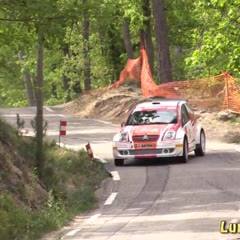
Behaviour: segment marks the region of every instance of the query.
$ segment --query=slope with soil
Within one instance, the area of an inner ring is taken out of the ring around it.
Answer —
[[[28,161],[23,157],[19,153],[15,146],[11,143],[14,138],[14,141],[18,141],[17,136],[6,136],[6,132],[11,133],[12,129],[7,125],[1,121],[0,138],[0,193],[8,192],[17,203],[22,207],[26,207],[32,209],[37,209],[41,208],[46,201],[48,197],[48,193],[34,173]],[[2,129],[5,128],[4,133],[3,133]]]
[[[0,118],[0,239],[31,240],[39,239],[45,233],[58,229],[67,223],[78,214],[91,210],[97,206],[97,197],[95,192],[100,186],[101,181],[110,177],[104,166],[104,165],[95,159],[91,160],[85,150],[76,151],[59,147],[55,142],[44,139],[43,150],[43,154],[45,162],[41,179],[38,178],[36,170],[36,143],[35,138],[19,136],[14,128]]]
[[[92,91],[89,95],[85,95],[81,96],[74,101],[69,103],[65,105],[65,110],[70,113],[74,114],[79,117],[84,118],[92,118],[111,122],[115,124],[119,124],[125,120],[127,116],[128,111],[136,104],[147,100],[147,98],[143,97],[141,93],[141,89],[135,84],[130,82],[130,86],[124,85],[116,89],[106,90],[98,90]],[[198,106],[194,106],[195,113],[200,116],[199,120],[204,127],[209,138],[215,140],[220,140],[224,142],[232,143],[236,143],[240,142],[240,122],[239,117],[233,121],[225,121],[219,120],[219,112],[215,109],[202,109]]]

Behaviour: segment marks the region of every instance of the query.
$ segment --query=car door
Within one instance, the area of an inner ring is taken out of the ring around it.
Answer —
[[[194,138],[193,127],[190,115],[185,104],[184,103],[181,107],[181,118],[182,126],[188,138],[189,147],[191,148],[192,142],[193,144]]]
[[[190,120],[192,124],[193,129],[193,133],[194,139],[194,141],[197,133],[197,119],[194,113],[191,108],[188,104],[185,104],[190,117]]]

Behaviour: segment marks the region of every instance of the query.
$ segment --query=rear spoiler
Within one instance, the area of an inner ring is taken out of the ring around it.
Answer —
[[[148,100],[151,101],[155,101],[153,100],[157,101],[156,100],[162,101],[160,100],[169,101],[174,101],[172,100],[179,101],[184,101],[188,102],[188,99],[186,98],[167,98],[163,96],[157,96],[153,97],[149,97]]]

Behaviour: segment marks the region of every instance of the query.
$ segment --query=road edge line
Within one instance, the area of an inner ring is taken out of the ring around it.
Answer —
[[[49,111],[50,112],[56,112],[54,110],[47,106],[44,106],[45,110]]]
[[[118,192],[115,192],[111,193],[105,202],[104,205],[111,205],[115,199],[118,194]]]
[[[118,172],[119,171],[111,171],[112,177],[113,175],[113,180],[116,181],[120,181],[120,176]]]

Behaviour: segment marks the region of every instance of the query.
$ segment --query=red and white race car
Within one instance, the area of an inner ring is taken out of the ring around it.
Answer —
[[[206,149],[206,140],[205,131],[198,121],[187,101],[183,100],[162,99],[160,100],[153,99],[143,103],[137,104],[131,111],[126,122],[122,123],[122,127],[119,133],[116,134],[113,139],[113,153],[114,161],[116,166],[122,166],[126,159],[158,158],[165,157],[177,157],[182,163],[186,163],[190,152],[194,151],[196,156],[204,156]]]

